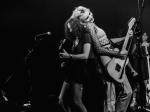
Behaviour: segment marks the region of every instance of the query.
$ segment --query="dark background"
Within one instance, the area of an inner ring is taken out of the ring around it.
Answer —
[[[5,89],[7,95],[10,99],[18,101],[22,101],[27,100],[30,86],[29,79],[29,75],[25,67],[25,58],[28,54],[28,50],[31,50],[36,43],[35,39],[34,41],[35,36],[42,33],[51,32],[51,36],[42,36],[43,40],[41,42],[33,51],[30,56],[27,60],[27,67],[30,68],[30,75],[33,79],[36,79],[37,85],[42,87],[46,89],[48,94],[59,94],[63,80],[64,76],[63,70],[60,67],[60,62],[58,54],[58,45],[60,40],[64,38],[64,23],[70,16],[75,7],[80,6],[84,6],[90,8],[93,13],[95,19],[95,23],[104,30],[109,38],[113,38],[117,37],[119,33],[123,36],[125,36],[128,28],[127,21],[132,17],[138,19],[139,15],[138,2],[139,1],[141,7],[142,0],[6,0],[1,3],[0,29],[0,44],[0,49],[1,54],[0,63],[1,66],[0,75],[1,86]],[[145,0],[146,2],[141,17],[142,31],[150,35],[149,29],[150,29],[150,0]],[[18,66],[20,67],[14,72]],[[23,62],[20,66],[20,64],[23,60]],[[7,81],[10,76],[10,78],[7,83]]]

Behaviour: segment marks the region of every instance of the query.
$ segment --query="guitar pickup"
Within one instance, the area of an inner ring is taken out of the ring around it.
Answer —
[[[115,69],[116,71],[120,72],[121,68],[121,67],[117,62]]]

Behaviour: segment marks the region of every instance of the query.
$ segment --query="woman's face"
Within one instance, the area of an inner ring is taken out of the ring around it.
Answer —
[[[145,32],[142,36],[142,40],[145,41],[149,38],[148,37],[146,33]]]
[[[87,20],[86,21],[90,22],[94,22],[93,14],[90,12],[90,14]]]
[[[86,20],[87,18],[88,16],[89,18],[90,11],[88,10],[84,10],[84,11],[80,17],[80,20]]]

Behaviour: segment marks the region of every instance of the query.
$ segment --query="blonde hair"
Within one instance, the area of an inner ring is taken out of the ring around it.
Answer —
[[[79,7],[76,7],[72,14],[71,18],[76,18],[82,20],[84,22],[93,22],[94,20],[93,15],[90,10],[90,9],[87,8],[82,6],[77,6]]]

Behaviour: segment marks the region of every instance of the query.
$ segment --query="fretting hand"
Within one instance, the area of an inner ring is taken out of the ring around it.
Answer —
[[[132,37],[133,36],[133,32],[134,31],[130,30],[128,32],[129,37]]]
[[[125,50],[121,50],[120,54],[127,55],[128,51],[124,49]]]
[[[65,59],[70,58],[70,54],[68,54],[63,48],[63,53],[58,53],[60,54],[60,58],[64,58]]]

